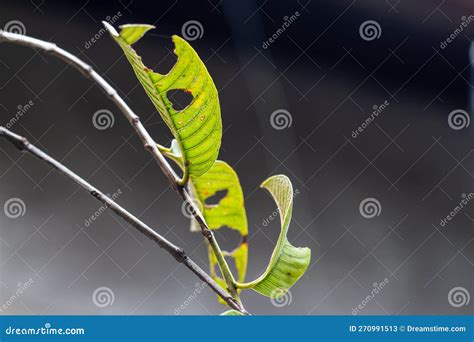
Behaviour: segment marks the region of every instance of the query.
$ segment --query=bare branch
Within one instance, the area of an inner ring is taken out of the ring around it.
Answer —
[[[208,226],[199,209],[195,204],[185,187],[179,184],[180,179],[158,148],[158,144],[152,138],[141,122],[139,116],[135,114],[122,98],[118,94],[116,90],[89,65],[77,57],[59,47],[55,44],[23,35],[16,34],[0,30],[0,42],[8,42],[34,48],[43,50],[50,54],[55,56],[79,70],[84,76],[93,80],[118,107],[126,117],[133,127],[140,138],[145,147],[152,155],[166,176],[174,190],[188,203],[191,212],[201,228],[202,233],[209,243],[216,256],[219,267],[226,282],[227,289],[235,300],[239,303],[243,310],[244,310],[237,291],[234,278],[212,231]]]
[[[178,247],[159,234],[147,225],[92,185],[71,170],[30,143],[27,139],[12,132],[4,127],[0,126],[0,137],[3,137],[15,146],[22,151],[26,151],[48,164],[87,191],[94,197],[113,211],[117,215],[123,219],[140,232],[156,243],[174,257],[178,262],[183,264],[188,268],[202,280],[208,284],[211,289],[215,292],[231,307],[247,315],[245,310],[204,271],[191,259],[187,256],[184,250]]]

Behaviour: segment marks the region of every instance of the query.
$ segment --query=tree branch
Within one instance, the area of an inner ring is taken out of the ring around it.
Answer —
[[[235,280],[212,231],[208,226],[199,209],[195,204],[184,185],[180,185],[180,179],[158,148],[158,144],[153,139],[143,125],[139,118],[119,95],[117,91],[89,65],[77,57],[59,47],[55,44],[23,35],[16,34],[0,30],[0,42],[8,42],[33,48],[37,48],[57,57],[66,63],[71,65],[81,72],[84,76],[93,80],[118,107],[126,117],[133,127],[140,138],[145,147],[151,154],[158,164],[173,188],[188,204],[191,212],[201,228],[202,233],[209,243],[217,258],[218,264],[224,279],[226,281],[227,289],[234,299],[243,307],[238,294]]]
[[[201,279],[231,307],[247,315],[247,313],[234,298],[233,298],[225,291],[204,271],[191,259],[187,256],[184,250],[178,247],[159,234],[139,219],[118,204],[95,187],[65,166],[42,151],[27,141],[27,139],[12,132],[4,127],[0,126],[0,137],[3,137],[20,150],[28,152],[48,164],[87,191],[94,197],[113,211],[117,215],[123,219],[140,232],[156,243],[174,257],[178,262],[183,264]]]

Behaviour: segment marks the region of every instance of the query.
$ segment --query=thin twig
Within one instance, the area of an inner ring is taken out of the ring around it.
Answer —
[[[0,30],[0,42],[8,42],[33,48],[37,48],[57,57],[66,63],[71,65],[81,72],[84,76],[93,80],[118,107],[126,117],[133,127],[147,150],[151,153],[170,183],[173,188],[182,198],[188,205],[191,212],[201,228],[202,233],[209,243],[216,256],[219,267],[226,282],[227,289],[232,296],[240,305],[244,310],[237,291],[234,278],[212,231],[208,226],[199,209],[188,192],[185,187],[179,184],[180,179],[158,148],[158,145],[150,135],[141,122],[139,116],[135,114],[120,96],[116,90],[89,65],[74,55],[57,46],[56,44],[23,35],[16,34]]]
[[[247,314],[236,301],[225,291],[204,271],[191,259],[187,256],[184,250],[175,245],[159,234],[139,219],[108,197],[102,192],[65,166],[41,150],[29,143],[27,139],[12,132],[4,127],[0,126],[0,137],[4,137],[21,151],[27,151],[39,159],[45,162],[87,191],[94,197],[113,211],[117,215],[123,219],[140,232],[156,243],[174,257],[178,262],[183,264],[199,277],[203,281],[227,303],[231,307],[243,313]]]

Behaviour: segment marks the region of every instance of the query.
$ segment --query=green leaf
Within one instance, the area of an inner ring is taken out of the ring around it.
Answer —
[[[221,316],[243,316],[245,315],[240,312],[236,310],[228,310],[221,314]]]
[[[211,230],[217,230],[223,227],[227,227],[238,231],[241,236],[241,243],[231,252],[224,252],[226,256],[233,259],[237,270],[239,283],[245,281],[248,258],[248,247],[247,242],[248,228],[246,212],[244,205],[244,201],[243,192],[237,175],[230,165],[222,161],[217,160],[209,171],[199,177],[191,176],[188,186],[188,189],[194,200],[196,205],[201,208],[203,216]],[[226,288],[225,281],[217,275],[218,265],[216,257],[212,249],[208,247],[210,269],[210,273],[214,280]],[[218,193],[223,191],[226,192],[223,198],[217,204],[208,204],[205,202]],[[192,218],[191,223],[191,231],[200,231],[200,227],[196,221]],[[220,300],[223,305],[225,303]]]
[[[207,173],[199,177],[191,176],[188,185],[188,190],[193,199],[194,203],[200,210],[210,229],[215,230],[225,227],[237,230],[241,236],[241,243],[231,252],[224,252],[225,256],[230,257],[234,260],[238,275],[237,281],[244,282],[246,274],[248,261],[248,246],[247,242],[248,228],[246,212],[244,202],[243,192],[237,175],[230,165],[218,159]],[[211,277],[222,286],[226,288],[225,280],[217,275],[218,264],[215,254],[208,245],[210,272]],[[178,164],[179,167],[183,168],[180,158],[180,153],[176,146],[176,140],[173,140],[169,148],[159,146],[160,150],[169,158]],[[225,196],[216,204],[206,204],[207,200],[221,191],[226,191]],[[193,219],[191,219],[191,231],[197,232],[200,231],[199,224]],[[226,303],[218,297],[222,305]]]
[[[242,242],[234,251],[230,252],[225,252],[226,256],[230,257],[234,260],[235,266],[237,270],[238,276],[238,281],[241,282],[245,281],[246,274],[248,261],[248,245],[246,242]],[[210,271],[210,275],[219,285],[225,289],[228,287],[224,279],[217,274],[218,266],[217,260],[215,254],[208,244],[208,251]],[[228,304],[218,296],[218,301],[224,305]]]
[[[155,26],[141,24],[123,25],[119,34],[110,24],[103,22],[113,38],[123,50],[137,77],[147,94],[176,139],[182,154],[183,165],[185,165],[185,175],[200,176],[210,169],[217,158],[221,143],[222,133],[222,125],[218,95],[216,87],[204,64],[195,51],[185,40],[175,35],[171,38],[176,46],[174,51],[177,56],[177,62],[169,72],[165,75],[160,74],[145,66],[141,58],[131,46],[139,40],[148,31]],[[185,109],[175,110],[167,95],[170,90],[182,90],[194,96],[191,102]]]
[[[243,289],[249,288],[263,295],[270,297],[277,298],[285,294],[297,281],[305,272],[309,265],[311,257],[311,250],[308,248],[295,247],[288,242],[287,238],[287,234],[292,215],[293,201],[293,190],[291,182],[285,175],[278,175],[269,178],[262,183],[261,187],[269,191],[277,205],[281,220],[281,231],[277,242],[266,270],[258,279],[248,283],[240,283],[236,286]]]
[[[203,215],[209,228],[215,230],[225,226],[229,228],[237,230],[244,238],[248,233],[247,219],[244,204],[243,192],[236,172],[225,162],[218,160],[214,164],[205,174],[199,177],[191,176],[189,187],[190,192],[197,202],[199,207],[203,208]],[[219,192],[226,192],[225,196],[216,204],[206,204],[206,201]],[[199,230],[197,223],[193,220],[191,230],[194,231]]]
[[[238,279],[239,282],[244,282],[246,274],[248,261],[248,245],[246,242],[242,242],[239,247],[234,250],[231,254],[235,262],[235,265],[239,276]]]

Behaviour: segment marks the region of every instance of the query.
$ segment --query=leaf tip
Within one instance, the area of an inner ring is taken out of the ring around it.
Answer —
[[[117,37],[119,36],[119,34],[113,26],[106,21],[102,21],[102,23],[106,29],[112,36]]]
[[[290,186],[292,186],[291,180],[285,175],[281,174],[279,175],[275,175],[270,177],[263,181],[260,185],[261,188],[267,188],[269,184],[270,183],[276,180],[280,180],[286,183]]]
[[[172,35],[172,39],[174,42],[181,41],[185,41],[183,38],[178,35],[174,35],[176,34]]]
[[[154,25],[144,24],[124,24],[126,25],[121,25],[119,26],[120,30],[120,36],[127,44],[132,45],[142,38],[147,32],[155,28],[155,26]]]
[[[180,54],[177,52],[179,51],[185,46],[191,47],[191,45],[183,38],[178,35],[172,35],[172,40],[175,46],[175,50],[174,51],[176,55]]]
[[[134,29],[139,29],[147,31],[151,30],[156,28],[156,26],[149,24],[124,24],[119,26],[120,29],[125,29],[129,28]]]
[[[260,188],[270,190],[268,191],[272,192],[270,188],[271,188],[273,182],[278,182],[283,183],[290,192],[293,193],[293,185],[291,182],[290,178],[284,175],[275,175],[270,177],[269,177],[263,181],[260,185]]]

